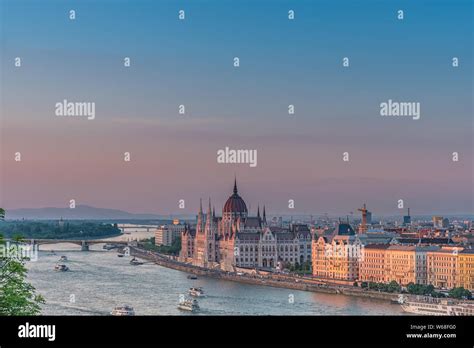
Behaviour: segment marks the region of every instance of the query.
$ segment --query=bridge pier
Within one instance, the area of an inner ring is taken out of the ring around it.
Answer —
[[[89,251],[89,245],[86,241],[82,241],[81,247],[81,251]]]

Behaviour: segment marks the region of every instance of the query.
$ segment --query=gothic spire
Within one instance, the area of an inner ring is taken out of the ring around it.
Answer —
[[[200,198],[200,206],[197,218],[196,233],[200,233],[202,230],[204,221],[203,220],[202,202],[202,198]]]
[[[211,216],[212,212],[211,205],[211,200],[209,197],[209,202],[207,211],[206,216],[206,224],[211,222]]]
[[[263,207],[263,222],[266,223],[266,215],[265,204]]]
[[[234,183],[234,189],[233,190],[234,194],[237,194],[238,193],[237,186],[236,178],[235,176]]]

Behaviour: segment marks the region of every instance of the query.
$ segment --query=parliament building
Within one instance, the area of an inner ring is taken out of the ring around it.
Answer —
[[[259,207],[256,216],[250,216],[245,202],[238,193],[237,184],[235,180],[233,193],[227,200],[222,209],[222,216],[216,216],[215,211],[211,210],[211,200],[204,215],[201,202],[195,226],[187,225],[182,234],[180,261],[191,263],[198,266],[229,271],[235,271],[237,267],[267,269],[282,269],[287,265],[302,264],[306,262],[311,262],[311,245],[312,237],[308,226],[303,224],[291,224],[287,227],[279,226],[273,226],[267,223],[265,206],[261,216]]]

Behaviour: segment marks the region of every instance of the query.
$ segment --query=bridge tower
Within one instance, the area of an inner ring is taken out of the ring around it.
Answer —
[[[83,240],[81,244],[81,251],[89,251],[89,243],[88,245],[87,241]]]
[[[32,250],[35,250],[35,246],[37,251],[39,251],[39,243],[36,242],[35,239],[31,239],[30,243],[31,245]]]

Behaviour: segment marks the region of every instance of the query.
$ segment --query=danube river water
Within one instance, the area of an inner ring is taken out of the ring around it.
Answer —
[[[101,245],[92,246],[89,252],[80,251],[78,246],[63,244],[41,246],[37,261],[28,262],[28,279],[44,297],[46,301],[42,313],[46,315],[108,315],[114,306],[127,304],[133,306],[137,315],[399,315],[403,313],[399,306],[382,301],[339,295],[316,293],[285,289],[251,285],[202,277],[196,280],[187,279],[187,274],[146,262],[139,266],[130,266],[128,257],[118,258],[116,251],[103,251]],[[208,296],[199,299],[201,311],[195,314],[184,313],[176,308],[181,295],[185,295],[190,287],[202,287]],[[67,272],[56,272],[54,267],[61,255],[67,256],[68,261],[64,262],[71,269]],[[49,250],[54,249],[54,256]]]

